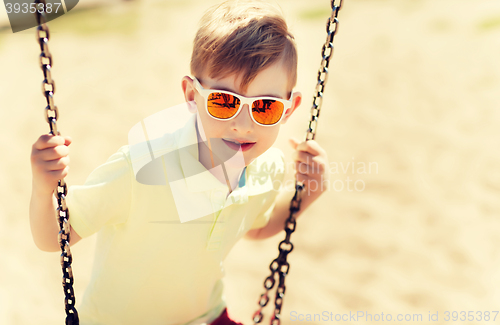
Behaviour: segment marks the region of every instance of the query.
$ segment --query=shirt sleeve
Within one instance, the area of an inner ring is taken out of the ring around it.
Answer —
[[[261,211],[253,223],[250,229],[256,229],[265,227],[268,223],[272,215],[272,213],[276,203],[276,198],[282,185],[285,173],[285,165],[284,156],[281,150],[273,148],[274,150],[267,155],[265,164],[266,163],[271,166],[275,165],[267,170],[273,171],[269,174],[272,184],[272,188],[267,192],[267,196],[263,205]],[[258,169],[262,169],[261,167]]]
[[[123,146],[102,165],[96,168],[89,176],[84,185],[69,186],[68,193],[66,200],[69,212],[69,222],[77,234],[82,238],[87,237],[100,230],[103,226],[124,223],[128,218],[131,201],[131,181],[133,176],[133,172],[127,156],[128,150],[128,146]]]

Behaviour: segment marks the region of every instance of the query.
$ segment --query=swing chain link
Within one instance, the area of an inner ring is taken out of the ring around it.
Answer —
[[[62,284],[65,296],[66,325],[79,325],[79,319],[75,304],[75,297],[73,287],[74,282],[72,268],[72,256],[69,243],[70,239],[69,212],[66,205],[67,185],[64,178],[58,181],[58,187],[53,191],[58,203],[57,214],[57,219],[59,226],[58,242],[62,251],[60,261],[63,274]],[[43,72],[44,78],[42,85],[42,92],[46,98],[47,104],[45,111],[45,118],[50,128],[50,134],[55,135],[60,135],[57,126],[57,121],[59,114],[57,106],[55,106],[53,96],[55,92],[55,83],[51,76],[52,60],[52,56],[49,50],[48,43],[50,36],[44,10],[41,14],[38,10],[35,13],[37,21],[37,39],[41,49],[40,60],[40,66]],[[46,5],[45,0],[34,0],[35,6],[43,4],[44,9]]]
[[[331,0],[332,13],[331,14],[327,21],[326,28],[327,36],[326,41],[322,48],[322,59],[317,77],[318,81],[316,86],[311,109],[311,118],[306,136],[306,140],[314,140],[317,130],[317,124],[323,100],[324,89],[328,79],[329,65],[334,49],[333,42],[339,26],[338,15],[339,12],[342,8],[343,4],[343,0],[340,0],[338,5],[335,4],[336,0]]]
[[[275,325],[280,325],[281,321],[281,311],[283,304],[284,295],[286,290],[285,282],[285,278],[289,271],[290,266],[287,260],[288,254],[292,251],[294,246],[290,241],[291,234],[295,231],[296,225],[295,215],[300,210],[302,194],[305,185],[296,180],[295,193],[289,208],[290,214],[285,223],[284,229],[286,233],[285,239],[279,243],[278,247],[279,251],[278,257],[271,262],[270,266],[271,274],[265,279],[264,284],[265,291],[260,297],[258,302],[259,308],[253,315],[254,324],[262,323],[263,317],[262,309],[269,303],[269,291],[274,288],[276,281],[276,275],[278,275],[278,283],[274,300],[275,308],[270,324]],[[327,38],[325,43],[322,48],[322,59],[318,73],[316,86],[311,109],[311,118],[306,135],[306,140],[314,140],[317,130],[317,124],[323,100],[324,89],[328,78],[328,68],[334,49],[333,42],[339,26],[338,13],[342,8],[343,0],[336,4],[337,0],[331,0],[331,6],[332,10],[331,15],[328,19],[326,25]]]

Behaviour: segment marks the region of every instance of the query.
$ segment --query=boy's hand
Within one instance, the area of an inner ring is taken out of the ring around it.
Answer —
[[[73,140],[68,136],[63,136],[43,135],[32,145],[31,160],[33,179],[33,189],[39,191],[39,193],[52,193],[58,184],[58,180],[67,176],[69,169],[69,146]]]
[[[294,157],[297,180],[306,186],[305,192],[309,196],[317,196],[327,190],[329,185],[327,172],[328,158],[325,151],[316,141],[312,140],[299,142],[291,137],[290,143],[295,150]]]

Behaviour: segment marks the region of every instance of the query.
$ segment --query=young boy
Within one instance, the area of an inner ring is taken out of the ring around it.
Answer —
[[[183,127],[149,143],[152,163],[142,166],[150,173],[146,177],[134,167],[133,145],[122,147],[103,164],[92,172],[84,186],[71,186],[67,199],[71,228],[71,245],[75,244],[81,239],[97,233],[97,246],[91,282],[79,307],[80,324],[110,325],[117,324],[230,324],[222,294],[223,260],[240,237],[261,239],[273,236],[283,230],[293,192],[280,189],[284,173],[283,155],[279,150],[271,148],[277,137],[280,125],[288,120],[301,101],[301,93],[291,93],[296,83],[297,55],[294,41],[280,12],[266,2],[254,1],[230,1],[211,8],[205,13],[195,39],[191,63],[191,77],[183,77],[181,84],[187,105],[194,114]],[[30,210],[31,229],[36,246],[45,251],[58,251],[58,229],[55,216],[56,201],[52,194],[58,180],[68,174],[70,137],[42,135],[32,147],[33,186]],[[325,191],[327,157],[325,152],[315,141],[299,142],[291,140],[298,180],[307,186],[302,202],[302,211]],[[153,179],[153,184],[141,180],[145,178]],[[164,178],[163,182],[154,183],[156,178]]]

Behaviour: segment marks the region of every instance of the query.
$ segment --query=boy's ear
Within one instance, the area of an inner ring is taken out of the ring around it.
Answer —
[[[188,105],[188,110],[192,113],[196,113],[197,106],[196,105],[195,96],[196,92],[194,87],[193,80],[188,76],[184,76],[181,81],[181,85],[185,99]]]
[[[281,123],[285,124],[295,110],[297,108],[300,106],[302,99],[302,95],[300,92],[296,92],[293,94],[292,101],[292,106],[288,109],[286,111]]]

